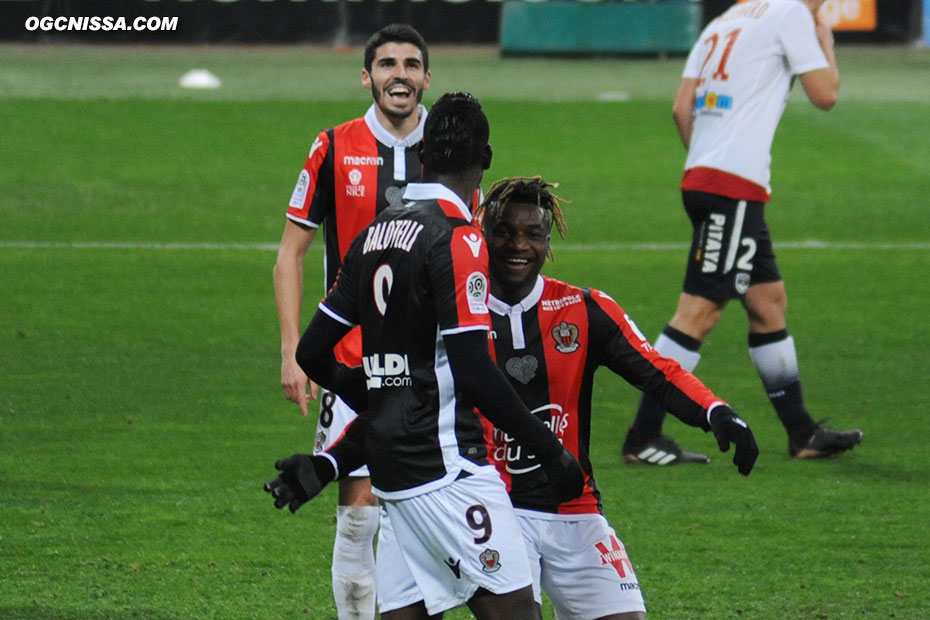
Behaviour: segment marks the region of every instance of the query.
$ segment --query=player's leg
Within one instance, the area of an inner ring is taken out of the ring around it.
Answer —
[[[339,482],[339,500],[337,508],[337,520],[333,551],[332,572],[332,587],[339,620],[374,620],[376,608],[374,541],[378,529],[379,517],[378,500],[372,495],[367,468],[363,467]],[[333,393],[323,389],[320,399],[320,409],[314,453],[319,453],[326,449],[342,435],[348,425],[356,416],[355,412]]]
[[[424,603],[421,601],[409,606],[381,613],[380,619],[383,620],[441,620],[445,614],[442,613],[431,615],[427,611]]]
[[[434,614],[467,604],[479,620],[538,620],[531,584],[531,576],[524,542],[505,486],[494,466],[480,466],[469,475],[432,491],[401,500],[384,500],[384,507],[390,521],[391,535],[428,611]],[[403,601],[393,590],[382,596],[409,605],[417,601]],[[379,554],[379,588],[382,568],[388,560]]]
[[[339,481],[339,504],[337,508],[337,524],[333,550],[332,573],[332,587],[337,606],[339,620],[370,620],[374,618],[376,606],[374,541],[379,525],[379,509],[377,499],[371,492],[370,479],[366,477],[350,477]]]
[[[846,431],[834,431],[814,421],[804,403],[794,339],[789,334],[786,327],[787,298],[783,280],[751,285],[743,300],[749,325],[748,343],[751,359],[772,404],[789,438],[789,453],[794,457],[802,459],[824,457],[851,449],[861,441],[862,433],[857,429]]]
[[[468,602],[468,608],[474,613],[476,620],[542,620],[541,607],[534,601],[532,587],[528,586],[512,592],[501,594],[494,594],[480,587]]]
[[[645,604],[632,563],[622,542],[602,515],[580,515],[578,520],[548,519],[545,514],[537,518],[526,518],[521,514],[521,524],[532,520],[540,532],[540,544],[542,552],[542,588],[551,601],[557,620],[571,620],[580,618],[617,619],[645,618]]]
[[[699,349],[704,340],[717,323],[728,300],[739,295],[734,289],[735,280],[729,275],[736,258],[731,256],[730,247],[734,241],[739,245],[738,233],[742,220],[737,214],[738,203],[732,200],[700,192],[683,192],[683,203],[692,225],[692,238],[687,261],[684,281],[676,312],[653,346],[661,355],[674,359],[690,372],[694,370],[700,358]],[[625,462],[662,465],[686,462],[706,463],[710,461],[706,455],[686,453],[671,439],[662,435],[665,409],[652,397],[643,395],[622,450]]]
[[[682,293],[674,316],[654,344],[656,351],[665,357],[675,359],[686,371],[693,372],[700,358],[699,349],[704,339],[717,323],[726,304],[726,300],[715,301],[687,293]],[[710,460],[706,455],[684,451],[671,439],[662,435],[662,428],[666,412],[661,404],[649,395],[643,394],[634,421],[629,431],[622,450],[624,460],[629,463],[643,463],[660,465],[683,463],[706,463]]]

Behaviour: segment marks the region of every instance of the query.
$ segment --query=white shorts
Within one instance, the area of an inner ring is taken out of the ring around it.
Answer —
[[[466,604],[479,587],[498,594],[508,593],[531,585],[531,576],[522,536],[503,482],[493,466],[485,466],[479,472],[427,493],[403,500],[383,500],[381,527],[378,543],[376,580],[379,608],[382,613],[405,607],[423,600],[430,615]]]
[[[320,407],[313,454],[319,454],[331,447],[344,433],[348,425],[357,417],[357,413],[352,409],[340,398],[334,393],[320,388]],[[349,477],[369,477],[368,467],[365,465],[348,474]]]
[[[639,583],[623,545],[605,518],[598,514],[573,515],[571,520],[568,515],[553,515],[518,509],[517,516],[524,536],[533,576],[534,597],[541,602],[540,588],[549,596],[557,619],[591,620],[608,615],[640,611],[645,613],[645,606]]]

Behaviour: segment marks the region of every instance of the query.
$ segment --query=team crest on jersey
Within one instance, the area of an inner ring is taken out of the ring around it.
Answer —
[[[573,324],[563,321],[552,329],[551,334],[555,341],[555,347],[558,352],[563,353],[571,353],[577,350],[580,345],[578,342],[579,330],[578,326]]]
[[[469,309],[472,314],[487,314],[488,283],[487,278],[482,272],[473,272],[468,277],[466,281],[466,291]]]
[[[346,195],[352,197],[365,197],[365,186],[360,184],[363,178],[363,174],[358,168],[354,168],[349,171],[348,175],[349,185],[346,185]]]
[[[500,555],[498,551],[489,549],[487,549],[479,555],[479,560],[482,566],[482,571],[489,574],[497,572],[501,568],[500,559]]]
[[[522,357],[515,357],[508,359],[505,365],[508,374],[524,385],[528,384],[536,375],[538,367],[538,360],[533,355],[527,355]]]
[[[750,274],[744,272],[740,272],[736,275],[734,284],[736,292],[740,295],[744,295],[748,290],[750,283]]]

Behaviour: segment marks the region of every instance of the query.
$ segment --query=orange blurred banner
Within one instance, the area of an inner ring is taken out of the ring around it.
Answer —
[[[818,19],[836,31],[873,31],[877,28],[876,0],[826,0],[819,10]]]

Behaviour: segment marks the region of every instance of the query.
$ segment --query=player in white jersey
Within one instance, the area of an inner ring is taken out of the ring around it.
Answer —
[[[835,431],[813,420],[804,405],[794,343],[787,330],[785,315],[787,299],[764,217],[764,207],[770,196],[770,150],[775,131],[785,107],[794,79],[798,79],[812,104],[827,111],[838,101],[839,79],[831,30],[814,18],[824,0],[752,0],[735,4],[706,26],[689,54],[672,112],[688,155],[681,187],[684,205],[694,229],[683,288],[676,312],[654,345],[661,355],[676,359],[686,370],[693,371],[700,357],[699,348],[732,298],[740,299],[748,319],[750,357],[789,438],[789,455],[801,459],[823,457],[849,450],[862,440],[861,430]],[[627,462],[650,462],[661,437],[664,410],[654,399],[644,396],[622,451]]]

